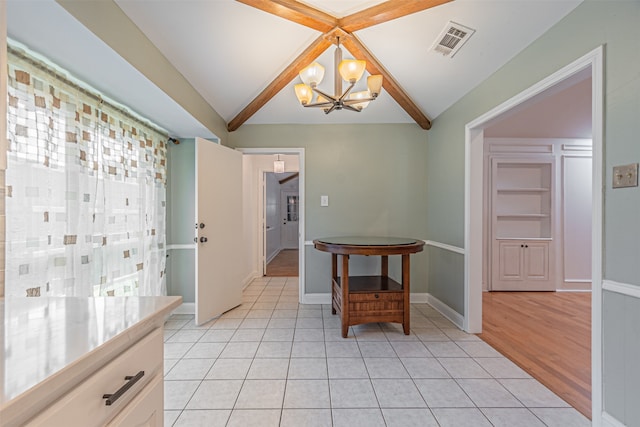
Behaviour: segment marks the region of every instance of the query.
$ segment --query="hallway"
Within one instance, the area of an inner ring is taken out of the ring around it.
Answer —
[[[282,249],[267,265],[265,277],[298,277],[298,257],[299,253],[298,249]]]

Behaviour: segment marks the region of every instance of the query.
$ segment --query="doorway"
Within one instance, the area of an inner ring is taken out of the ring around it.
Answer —
[[[267,226],[271,230],[289,224],[283,224],[285,216],[281,216],[279,211],[273,218],[274,223],[267,224],[266,191],[267,177],[270,173],[279,180],[289,180],[283,183],[286,188],[296,180],[297,192],[296,206],[297,220],[297,232],[290,236],[291,243],[294,239],[296,244],[290,244],[292,251],[285,254],[297,258],[297,271],[300,301],[304,299],[305,267],[305,190],[305,171],[304,148],[238,148],[243,154],[243,168],[245,177],[243,192],[245,223],[250,225],[245,231],[245,238],[251,248],[251,263],[254,277],[261,277],[265,275],[267,262]],[[279,174],[274,174],[274,161],[279,159],[285,161],[285,173]],[[275,212],[276,206],[281,204],[282,195],[279,190],[273,197],[277,201],[269,208]],[[280,229],[278,236],[282,238]],[[290,219],[295,219],[293,214]]]
[[[592,98],[590,107],[592,122],[593,159],[592,182],[592,249],[591,255],[592,265],[591,273],[592,283],[591,306],[591,339],[592,343],[591,358],[592,392],[591,412],[595,418],[601,411],[602,406],[601,357],[602,244],[602,207],[603,119],[602,114],[603,92],[603,48],[599,47],[535,85],[469,123],[466,127],[465,164],[465,276],[465,308],[464,327],[467,332],[482,333],[483,270],[484,262],[483,258],[487,252],[483,244],[484,217],[485,207],[483,203],[483,159],[484,133],[487,128],[510,113],[523,107],[527,101],[570,80],[574,76],[586,70],[591,74],[592,88]]]
[[[291,277],[298,276],[298,261],[299,211],[300,207],[299,196],[299,172],[291,172],[281,173],[265,172],[264,176],[265,184],[264,188],[263,209],[266,225],[264,232],[265,246],[266,250],[263,274],[268,277]]]

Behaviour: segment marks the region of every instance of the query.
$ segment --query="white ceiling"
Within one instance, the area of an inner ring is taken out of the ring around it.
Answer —
[[[577,6],[582,0],[456,0],[449,3],[362,30],[355,33],[423,111],[432,120],[493,73]],[[163,1],[115,0],[117,4],[227,123],[253,99],[321,33],[232,0],[183,0]],[[9,37],[41,53],[112,98],[130,107],[180,137],[214,136],[172,100],[52,0],[7,0],[7,23]],[[283,123],[412,123],[412,118],[385,92],[363,112],[337,111],[325,116],[319,109],[304,109],[297,103],[292,82],[248,120],[248,124]],[[475,33],[454,58],[448,58],[428,50],[448,20],[476,29]],[[304,2],[338,17],[347,15],[380,2],[367,0],[309,0]],[[333,48],[329,48],[318,60],[328,69],[322,87],[332,93]]]

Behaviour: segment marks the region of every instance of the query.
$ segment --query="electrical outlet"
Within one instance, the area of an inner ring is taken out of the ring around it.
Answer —
[[[322,195],[321,198],[321,206],[324,207],[329,206],[329,200],[328,195]]]
[[[638,169],[639,163],[624,165],[618,166],[614,166],[613,171],[613,188],[636,187],[638,186]]]

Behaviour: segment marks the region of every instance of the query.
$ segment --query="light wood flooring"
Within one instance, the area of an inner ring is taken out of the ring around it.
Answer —
[[[271,277],[290,277],[298,275],[298,249],[284,249],[267,264],[266,276]]]
[[[486,292],[483,296],[483,333],[478,336],[488,343],[562,398],[591,420],[591,293],[536,292]]]

